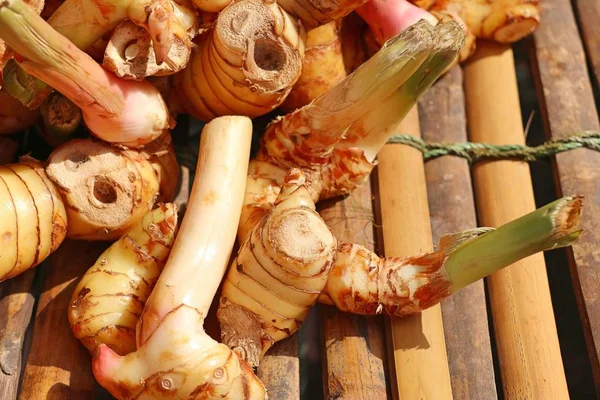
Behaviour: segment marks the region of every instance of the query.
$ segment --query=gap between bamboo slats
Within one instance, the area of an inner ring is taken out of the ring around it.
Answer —
[[[385,256],[390,257],[412,256],[431,251],[433,247],[428,207],[423,158],[420,151],[400,144],[387,144],[378,155],[377,180],[379,204]],[[436,305],[420,313],[401,318],[385,318],[388,337],[391,343],[388,348],[388,357],[392,380],[392,391],[394,398],[407,399],[417,399],[421,398],[443,400],[452,398],[450,378],[440,306]],[[418,112],[414,107],[395,131],[420,136]]]
[[[537,253],[490,276],[487,280],[504,395],[509,399],[565,399],[569,397],[560,351],[543,254]],[[524,133],[522,125],[518,91],[512,50],[508,46],[481,41],[475,55],[465,66],[465,91],[467,102],[469,137],[471,141],[495,144],[524,144]],[[476,164],[473,168],[473,177],[480,225],[496,227],[532,211],[536,208],[528,163],[512,161],[494,161]]]
[[[322,334],[324,342],[323,365],[325,378],[323,383],[325,399],[344,399],[361,400],[384,399],[389,398],[386,386],[385,334],[383,316],[361,316],[337,311],[334,306],[319,305],[319,316],[321,320]],[[373,236],[374,232],[371,189],[367,181],[345,198],[327,201],[319,204],[319,212],[340,243],[359,243],[372,251],[374,247]]]
[[[484,285],[481,279],[443,300],[441,304],[453,395],[455,399],[484,400],[493,400],[497,397]],[[466,160],[456,157],[443,157],[426,162],[425,167],[429,208],[434,243],[437,243],[442,235],[465,230],[477,227],[477,223],[469,165]],[[463,142],[467,141],[465,108],[462,81],[462,72],[460,67],[454,67],[423,94],[419,104],[420,126],[423,139],[429,142]]]
[[[541,5],[543,22],[534,35],[534,62],[533,71],[538,89],[547,138],[558,139],[580,130],[600,130],[597,111],[585,61],[585,55],[570,2],[566,0],[545,0]],[[600,393],[600,296],[600,224],[600,153],[586,149],[578,149],[556,155],[554,165],[559,195],[581,194],[585,196],[584,213],[581,226],[586,232],[568,249],[572,276],[597,391]],[[600,2],[586,0],[577,2],[582,20],[584,34],[587,39],[592,62],[598,72],[600,35],[592,38],[593,32],[598,32],[598,19],[592,24],[590,18],[600,13]]]

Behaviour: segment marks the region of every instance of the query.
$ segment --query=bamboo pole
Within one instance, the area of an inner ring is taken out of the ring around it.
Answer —
[[[496,273],[487,279],[504,394],[507,399],[565,399],[569,397],[559,347],[543,254],[538,253]],[[508,46],[482,42],[475,56],[465,67],[465,83],[470,141],[496,144],[525,144],[512,49]],[[475,165],[473,172],[477,206],[481,225],[495,227],[533,211],[536,207],[528,163],[512,161],[495,161]]]
[[[326,378],[323,383],[326,399],[345,399],[360,400],[383,399],[387,398],[385,352],[385,335],[382,316],[362,316],[338,311],[334,307],[320,304],[319,308],[322,327],[322,335],[324,342],[323,365]],[[319,204],[319,213],[335,235],[339,242],[358,243],[372,250],[374,229],[372,217],[372,199],[371,188],[368,183],[364,183],[345,198],[327,200]]]
[[[456,399],[496,400],[497,396],[485,295],[484,282],[480,280],[462,289],[444,300],[441,304],[453,394]],[[445,234],[471,229],[477,227],[477,222],[470,169],[467,160],[457,157],[441,157],[425,163],[429,207],[434,244]],[[423,139],[430,142],[463,142],[467,140],[466,123],[462,73],[460,67],[454,67],[424,93],[419,102],[420,126]]]
[[[433,248],[427,197],[425,175],[422,155],[418,150],[397,144],[388,144],[380,152],[378,158],[380,164],[377,169],[382,230],[385,256],[392,257],[415,255],[428,251]],[[395,371],[396,383],[392,385],[392,390],[400,399],[451,399],[452,395],[440,305],[436,305],[420,313],[401,318],[386,318],[386,328],[392,343],[389,356],[391,366]],[[396,132],[409,133],[419,137],[419,123],[417,109],[413,108],[398,128]]]
[[[594,87],[590,81],[590,71],[594,72],[596,84],[600,84],[600,2],[585,0],[572,1],[566,0],[545,0],[541,5],[541,17],[544,22],[535,32],[531,44],[532,67],[547,139],[560,139],[580,130],[600,130],[600,126],[594,94]],[[600,276],[599,272],[600,246],[600,186],[598,182],[598,167],[600,163],[600,152],[589,149],[578,149],[556,155],[553,161],[554,176],[559,196],[577,193],[586,196],[585,217],[580,225],[586,233],[567,251],[573,289],[579,312],[575,319],[581,322],[597,393],[600,398],[600,295]],[[590,396],[586,390],[586,374],[577,374],[577,379],[569,381],[578,389],[572,392],[573,396]],[[565,361],[565,366],[575,365],[575,368],[581,368],[579,360],[583,355],[571,353]],[[568,43],[568,51],[555,51]],[[575,5],[578,11],[579,27],[573,9]],[[582,37],[587,49],[586,53],[581,42]],[[590,63],[590,70],[586,64],[586,56]]]

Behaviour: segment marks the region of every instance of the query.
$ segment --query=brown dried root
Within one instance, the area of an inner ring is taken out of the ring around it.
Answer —
[[[266,114],[276,108],[283,102],[300,75],[304,50],[305,33],[301,25],[295,21],[278,5],[261,0],[241,0],[231,4],[220,13],[213,29],[204,32],[198,39],[198,49],[194,51],[186,68],[175,76],[175,83],[180,94],[180,102],[188,113],[201,120],[208,121],[218,116],[227,115],[243,115],[254,117]]]
[[[163,188],[163,199],[167,200],[173,197],[179,171],[177,167],[175,176],[175,160],[169,138],[162,144],[156,143],[147,150],[138,151],[118,148],[93,139],[73,139],[56,149],[49,157],[46,170],[49,177],[57,186],[65,203],[69,220],[68,237],[89,240],[114,240],[120,237],[152,209],[159,195],[159,190]]]
[[[433,12],[438,11],[455,12],[465,23],[468,28],[478,38],[488,39],[503,43],[510,43],[515,42],[532,33],[540,23],[540,17],[539,0],[496,0],[492,1],[482,0],[409,0],[413,3],[425,9]]]
[[[54,251],[61,244],[65,237],[67,229],[67,217],[63,203],[58,192],[46,175],[42,166],[39,162],[29,159],[16,164],[8,164],[0,167],[0,228],[2,243],[0,261],[0,281],[8,279],[38,265]]]
[[[171,249],[177,229],[177,210],[173,204],[167,202],[146,215],[100,256],[97,261],[83,276],[73,293],[69,309],[69,320],[74,334],[93,355],[100,344],[104,343],[119,355],[124,355],[136,350],[136,326],[145,304],[164,266]]]
[[[57,147],[68,141],[71,137],[80,127],[83,119],[81,110],[67,98],[58,92],[53,92],[44,102],[40,108],[42,119],[42,123],[39,132],[46,142],[53,147]]]
[[[335,20],[308,32],[307,36],[305,56],[303,60],[302,71],[299,79],[293,87],[286,99],[280,107],[283,112],[291,112],[306,105],[316,98],[330,89],[346,77],[346,72],[343,59],[339,34]]]
[[[189,60],[192,46],[191,42],[198,30],[198,23],[195,11],[181,4],[173,5],[167,2],[166,7],[178,8],[174,16],[168,19],[168,24],[164,27],[160,24],[149,30],[129,20],[124,21],[116,28],[107,44],[104,56],[103,66],[119,76],[128,79],[141,80],[149,76],[158,76],[171,75],[185,68]],[[154,36],[152,33],[162,27],[166,32],[157,32]],[[157,46],[156,38],[162,40],[161,45]]]

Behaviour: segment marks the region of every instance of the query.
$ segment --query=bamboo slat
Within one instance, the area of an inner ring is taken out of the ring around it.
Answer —
[[[504,395],[508,398],[557,399],[569,398],[554,318],[543,254],[538,253],[512,265],[487,278]],[[466,92],[469,135],[471,141],[498,144],[524,144],[524,133],[522,125],[518,91],[512,50],[508,46],[481,42],[472,61],[465,66],[465,88]],[[495,161],[475,165],[473,175],[477,206],[481,225],[494,227],[510,221],[536,209],[528,163],[511,161]]]
[[[387,257],[416,255],[431,250],[432,244],[424,169],[422,154],[418,150],[397,144],[387,144],[378,155],[379,164],[377,170],[381,220],[384,252]],[[440,305],[436,305],[420,313],[401,318],[386,318],[386,328],[393,344],[389,354],[390,374],[397,379],[392,385],[393,396],[403,399],[452,399],[452,394]],[[418,112],[415,107],[407,116],[397,130],[418,136],[419,132]]]
[[[453,394],[455,399],[471,399],[492,400],[497,398],[484,286],[483,281],[478,281],[447,298],[441,303]],[[443,157],[426,162],[425,167],[429,207],[434,244],[445,234],[475,228],[477,223],[469,165],[466,160],[455,157]],[[467,140],[462,73],[460,67],[454,67],[423,95],[419,103],[420,124],[423,139],[430,142],[463,142]]]
[[[587,55],[592,66],[597,85],[600,85],[600,24],[597,22],[600,21],[600,2],[591,0],[574,0],[573,2],[578,12],[579,22]],[[554,5],[551,1],[544,5],[545,9],[544,14],[551,9],[553,13],[560,13],[562,10],[561,4]],[[571,18],[567,9],[563,11],[567,11],[567,15],[562,17],[559,15],[555,16],[556,19],[561,18],[567,23],[565,28],[572,31],[574,24],[570,22]],[[580,39],[574,38],[576,44]],[[563,42],[568,43],[570,48],[572,42]],[[568,37],[573,36],[569,32]]]
[[[32,290],[32,286],[37,269],[32,269],[0,284],[0,399],[7,400],[17,399],[18,384],[22,366],[22,353],[26,330],[30,322],[35,301],[35,295]]]
[[[597,111],[585,61],[585,56],[570,2],[566,0],[548,0],[542,3],[542,17],[545,23],[539,27],[534,36],[535,49],[534,56],[536,64],[533,69],[536,75],[547,137],[554,139],[563,138],[577,130],[600,130]],[[586,233],[572,247],[570,253],[571,271],[596,387],[600,393],[600,299],[597,295],[600,291],[600,210],[600,153],[585,148],[558,154],[554,163],[560,194],[583,194],[585,198],[584,217],[581,224]],[[578,2],[582,20],[588,19],[600,10],[598,2]],[[592,39],[592,33],[599,25],[596,19],[594,30],[590,24],[583,24],[584,36],[588,38],[588,49],[592,43],[597,47],[598,36]],[[595,67],[599,53],[592,49],[589,54]],[[590,14],[585,16],[581,12]]]
[[[298,336],[297,334],[275,344],[267,353],[261,362],[258,372],[258,376],[266,387],[270,399],[278,399],[293,400],[300,399],[300,368],[298,356]]]
[[[366,400],[387,398],[386,379],[385,338],[383,319],[381,316],[369,317],[340,312],[331,306],[320,305],[320,315],[325,349],[323,357],[325,379],[324,390],[326,399],[341,399]],[[372,250],[374,229],[373,225],[371,187],[366,182],[345,198],[321,203],[319,212],[340,242],[358,243]]]

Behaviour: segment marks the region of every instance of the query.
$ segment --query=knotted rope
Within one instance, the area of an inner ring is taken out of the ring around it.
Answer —
[[[600,151],[600,132],[594,131],[581,131],[562,139],[548,141],[538,146],[514,145],[494,145],[482,143],[465,142],[457,143],[428,143],[419,138],[409,135],[394,135],[387,142],[407,145],[422,151],[425,161],[448,155],[458,156],[467,159],[470,164],[485,160],[511,159],[530,162],[544,159],[563,152],[579,148],[586,148]]]

